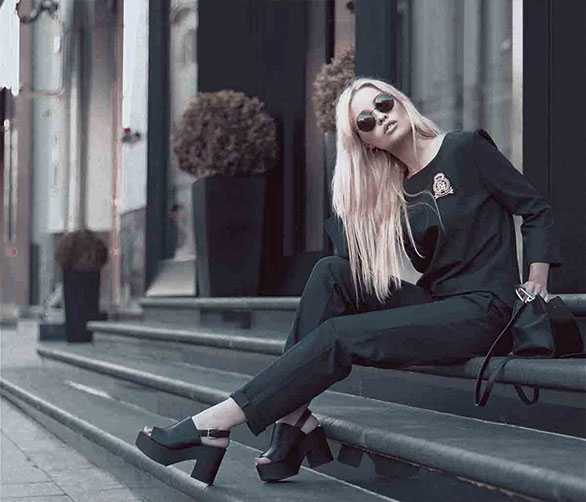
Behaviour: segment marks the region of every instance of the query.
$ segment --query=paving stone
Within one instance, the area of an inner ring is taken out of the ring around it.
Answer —
[[[87,492],[105,490],[116,488],[127,488],[108,473],[97,469],[94,467],[87,468],[73,468],[56,471],[51,471],[51,477],[64,491],[73,498]]]
[[[73,500],[66,495],[56,495],[52,496],[16,497],[8,497],[0,499],[3,502],[70,502]]]
[[[81,492],[73,494],[69,492],[69,495],[74,502],[138,502],[147,501],[149,500],[136,494],[131,490],[127,488],[122,488],[120,489],[117,488],[113,489],[105,489],[92,492]]]
[[[3,483],[0,487],[0,499],[3,500],[8,497],[33,497],[59,495],[65,495],[62,489],[58,487],[54,482],[48,481],[49,482],[27,483]]]

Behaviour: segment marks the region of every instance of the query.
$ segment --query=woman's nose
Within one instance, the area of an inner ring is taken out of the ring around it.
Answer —
[[[386,120],[387,116],[387,114],[379,111],[375,109],[373,113],[377,124],[380,125]]]

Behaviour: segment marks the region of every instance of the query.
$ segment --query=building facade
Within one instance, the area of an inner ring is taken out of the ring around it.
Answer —
[[[330,208],[324,165],[324,138],[316,123],[311,98],[312,84],[321,65],[354,46],[357,75],[385,78],[411,97],[418,108],[444,129],[487,128],[503,152],[552,203],[561,234],[565,265],[550,275],[550,292],[585,292],[586,271],[582,264],[586,249],[586,151],[583,140],[586,127],[578,113],[586,108],[586,99],[580,91],[586,83],[586,68],[566,56],[576,49],[576,38],[586,19],[586,4],[578,0],[306,0],[180,0],[94,1],[60,0],[55,14],[43,13],[33,22],[20,25],[19,84],[4,82],[0,102],[3,133],[0,143],[2,303],[16,305],[41,304],[51,297],[61,278],[53,258],[56,240],[66,231],[85,226],[99,232],[111,249],[111,258],[102,275],[102,301],[106,309],[131,309],[144,295],[187,296],[198,294],[193,271],[197,259],[192,226],[191,178],[179,170],[171,147],[174,130],[187,103],[196,93],[232,89],[260,98],[277,122],[282,155],[277,169],[269,177],[260,295],[299,295],[315,261],[332,252],[322,227]],[[22,2],[21,16],[37,2]],[[5,15],[13,1],[0,6],[0,15]],[[519,260],[527,273],[518,237]],[[414,282],[419,275],[411,269],[407,275]]]

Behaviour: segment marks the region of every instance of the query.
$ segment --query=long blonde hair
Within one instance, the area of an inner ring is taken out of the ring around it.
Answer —
[[[368,294],[374,292],[381,303],[392,295],[392,290],[401,288],[401,269],[407,257],[401,219],[403,217],[407,233],[417,255],[423,257],[416,248],[407,214],[406,198],[425,192],[432,194],[427,190],[412,195],[404,190],[403,181],[407,173],[406,166],[389,152],[381,150],[372,152],[362,140],[351,123],[350,102],[356,91],[365,86],[372,86],[395,97],[403,106],[410,120],[414,155],[419,160],[416,144],[416,134],[425,137],[434,137],[442,132],[438,126],[419,112],[408,97],[387,82],[370,78],[356,78],[347,85],[338,98],[336,106],[336,131],[337,158],[331,185],[333,211],[342,221],[347,237],[350,264],[358,303],[358,285],[362,285]],[[432,195],[438,215],[439,211]]]

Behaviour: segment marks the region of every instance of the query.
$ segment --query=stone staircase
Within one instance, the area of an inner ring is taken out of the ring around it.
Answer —
[[[68,344],[60,341],[38,342],[35,349],[42,362],[33,367],[11,369],[2,373],[0,388],[3,394],[40,416],[47,416],[154,476],[184,495],[204,500],[358,500],[378,499],[408,501],[586,500],[586,360],[516,360],[509,363],[486,408],[473,406],[473,384],[481,357],[462,364],[437,367],[425,366],[394,370],[355,366],[351,374],[312,401],[311,407],[327,433],[333,453],[339,460],[314,470],[305,467],[287,483],[263,484],[256,475],[253,458],[269,444],[270,427],[260,436],[253,436],[245,425],[233,429],[231,445],[212,488],[190,479],[191,461],[164,468],[142,455],[133,445],[137,432],[145,425],[165,425],[220,401],[280,355],[300,298],[151,298],[142,300],[143,319],[91,322],[94,341],[88,344]],[[541,402],[528,407],[519,400],[511,383],[541,386]],[[583,337],[586,333],[586,295],[561,295],[580,321]]]

